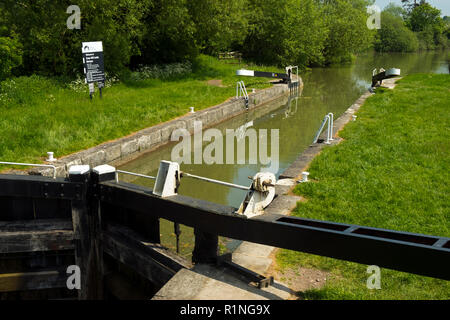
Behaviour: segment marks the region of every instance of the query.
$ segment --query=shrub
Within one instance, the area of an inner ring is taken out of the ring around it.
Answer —
[[[26,76],[19,77],[3,81],[0,84],[1,89],[0,94],[0,107],[11,107],[15,105],[32,105],[34,101],[39,101],[48,97],[59,87],[56,81],[41,76],[33,75],[28,77]]]
[[[89,88],[85,81],[85,76],[77,75],[76,79],[68,83],[67,86],[70,89],[77,92],[88,92]],[[104,87],[107,88],[111,87],[114,83],[120,82],[119,78],[113,75],[111,76],[107,73],[105,71],[105,77],[106,81],[105,82]]]
[[[192,63],[188,61],[183,63],[174,63],[162,65],[158,65],[142,66],[136,71],[131,73],[130,78],[135,81],[149,79],[170,79],[175,78],[192,73]]]

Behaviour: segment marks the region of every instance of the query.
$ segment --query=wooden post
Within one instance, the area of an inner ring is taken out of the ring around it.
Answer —
[[[143,216],[143,224],[144,228],[143,233],[150,243],[151,242],[156,243],[160,243],[160,220],[157,218],[155,218],[147,216]]]
[[[195,245],[192,257],[192,263],[203,263],[214,264],[217,262],[218,252],[218,235],[208,233],[198,229],[194,229],[195,239]]]
[[[79,299],[83,300],[90,299],[103,299],[102,254],[100,246],[101,232],[101,228],[99,200],[97,196],[97,185],[100,178],[100,173],[96,172],[91,173],[89,166],[72,166],[69,170],[69,180],[75,182],[82,182],[83,184],[79,199],[72,201],[72,220],[76,245],[75,248],[75,260],[81,272],[81,287],[78,294]]]
[[[95,290],[92,290],[92,295],[94,299],[103,299],[104,295],[104,282],[105,270],[103,260],[103,254],[102,235],[103,229],[102,212],[99,183],[106,181],[115,179],[115,168],[107,165],[104,165],[93,168],[91,175],[91,195],[87,197],[89,199],[91,219],[92,219],[91,228],[92,233],[91,240],[94,260],[91,261],[92,269],[96,271],[91,273],[90,283],[94,286]]]
[[[81,287],[78,292],[78,299],[88,299],[91,288],[88,280],[90,276],[91,271],[89,267],[89,261],[91,257],[90,225],[90,221],[88,213],[88,209],[87,196],[90,177],[90,171],[89,166],[72,166],[69,170],[69,180],[73,182],[82,182],[83,184],[79,192],[79,196],[77,200],[72,200],[71,205],[75,247],[75,263],[80,268],[81,274]]]

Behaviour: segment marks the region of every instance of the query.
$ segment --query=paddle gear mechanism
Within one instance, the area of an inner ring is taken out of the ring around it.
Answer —
[[[276,179],[275,175],[269,172],[259,172],[254,176],[248,178],[252,179],[252,183],[250,187],[222,181],[195,175],[185,172],[181,172],[179,164],[175,162],[161,160],[159,170],[157,175],[153,193],[163,198],[177,195],[177,191],[181,181],[181,178],[186,177],[230,187],[247,191],[245,198],[236,213],[246,215],[248,218],[262,214],[264,209],[271,203],[275,196],[275,189]]]
[[[264,209],[271,203],[274,198],[275,194],[275,189],[276,179],[274,174],[267,172],[259,172],[252,178],[253,182],[250,189],[240,207],[237,212],[237,213],[245,215],[249,218],[255,216],[262,214]]]

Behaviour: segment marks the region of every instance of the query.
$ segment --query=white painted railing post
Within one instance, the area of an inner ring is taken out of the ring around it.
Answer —
[[[332,138],[333,134],[333,122],[334,117],[333,113],[328,113],[324,118],[319,129],[316,134],[314,138],[313,143],[317,143],[318,139],[326,124],[328,125],[327,128],[327,138],[325,142],[325,144],[330,144],[330,141],[335,140]]]

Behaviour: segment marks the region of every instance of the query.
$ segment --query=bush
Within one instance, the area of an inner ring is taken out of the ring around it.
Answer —
[[[77,75],[76,79],[72,81],[71,81],[65,86],[72,90],[78,92],[89,92],[89,88],[88,85],[85,80],[85,76]],[[111,87],[114,84],[120,82],[119,78],[115,76],[111,76],[107,73],[105,73],[105,79],[104,87],[107,88]]]
[[[11,79],[0,82],[0,107],[27,106],[31,106],[34,101],[40,101],[43,99],[52,99],[52,95],[59,86],[56,81],[41,76],[33,75],[28,77],[24,76]]]
[[[183,63],[176,63],[161,65],[141,66],[136,72],[132,72],[130,76],[131,80],[159,79],[170,79],[175,78],[192,73],[192,63],[188,61]]]
[[[7,37],[0,37],[0,81],[6,79],[11,75],[11,71],[22,63],[22,55],[21,46],[19,42],[15,39]]]
[[[416,51],[419,47],[419,43],[415,34],[407,28],[404,22],[401,18],[393,16],[393,15],[387,12],[382,12],[381,19],[381,28],[376,33],[374,47],[377,52],[411,52]]]

